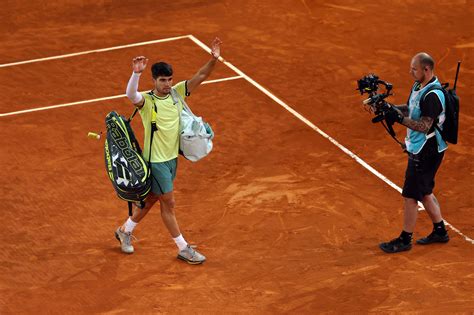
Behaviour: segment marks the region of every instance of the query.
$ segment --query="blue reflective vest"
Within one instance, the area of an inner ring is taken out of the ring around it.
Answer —
[[[442,113],[438,116],[437,124],[442,131],[442,125],[445,119],[445,100],[443,92],[439,90],[427,91],[434,86],[441,88],[441,84],[436,77],[435,80],[419,90],[416,90],[419,85],[418,81],[413,85],[409,99],[408,108],[409,113],[408,117],[413,120],[419,120],[421,116],[420,101],[422,96],[423,98],[430,93],[435,93],[438,97],[442,105]],[[405,141],[407,151],[414,154],[418,154],[422,149],[428,139],[434,136],[436,137],[438,146],[438,152],[441,152],[447,149],[447,143],[442,138],[441,133],[435,128],[434,133],[427,134],[407,128],[407,134]]]

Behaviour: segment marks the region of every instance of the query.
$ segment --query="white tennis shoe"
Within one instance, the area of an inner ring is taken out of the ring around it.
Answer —
[[[122,252],[129,254],[131,254],[134,252],[134,248],[131,243],[132,239],[134,237],[131,232],[126,233],[121,231],[119,226],[115,232],[115,236],[117,239],[121,244],[121,248]]]
[[[202,264],[206,259],[206,257],[198,252],[188,244],[186,248],[180,251],[179,252],[177,258],[185,261],[189,264]]]

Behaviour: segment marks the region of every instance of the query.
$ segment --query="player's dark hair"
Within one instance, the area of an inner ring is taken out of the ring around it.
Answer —
[[[160,76],[164,76],[169,77],[167,76],[172,76],[173,74],[172,66],[164,62],[160,62],[153,64],[151,68],[152,76],[155,80],[156,79]]]

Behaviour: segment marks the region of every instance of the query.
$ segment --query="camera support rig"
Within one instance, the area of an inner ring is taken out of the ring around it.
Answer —
[[[393,95],[392,91],[393,85],[383,80],[380,80],[378,76],[374,74],[370,74],[357,81],[359,87],[355,90],[359,90],[361,94],[367,93],[370,96],[362,103],[368,106],[369,110],[376,115],[372,120],[373,124],[380,122],[395,141],[400,144],[403,150],[405,150],[405,144],[401,142],[397,139],[393,127],[394,121],[388,118],[389,112],[394,110],[392,105],[385,101],[388,96]],[[380,84],[385,87],[384,93],[377,93]]]

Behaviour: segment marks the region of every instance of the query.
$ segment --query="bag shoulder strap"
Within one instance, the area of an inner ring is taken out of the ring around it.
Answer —
[[[151,163],[151,154],[152,150],[153,136],[156,131],[158,131],[157,122],[157,107],[155,101],[154,95],[152,91],[150,91],[150,95],[152,95],[153,103],[151,107],[151,131],[150,138],[149,153],[148,162],[149,170],[149,174],[151,171],[151,167],[150,169]]]
[[[428,93],[433,91],[438,90],[443,91],[443,88],[437,85],[434,85],[430,87],[425,91],[423,92],[420,98],[420,99],[424,99]]]
[[[138,111],[138,109],[136,106],[133,112],[130,117],[129,116],[128,122],[131,122],[134,117]]]
[[[181,103],[183,106],[183,110],[185,110],[194,116],[195,116],[194,114],[189,107],[186,102],[180,94],[173,88],[171,90],[171,95],[175,104],[177,103],[176,99],[178,99]]]
[[[153,106],[151,106],[151,112],[152,110],[151,117],[151,127],[150,142],[149,149],[148,166],[152,165],[151,164],[151,155],[153,139],[153,136],[156,130],[157,132],[158,130],[156,122],[157,112],[157,107],[154,100],[154,95],[153,91],[151,91],[147,93],[147,94],[152,96],[153,102]],[[136,107],[135,108],[132,114],[128,120],[130,123],[140,108]],[[150,168],[149,166],[148,172],[150,173]]]
[[[446,85],[447,88],[448,84],[441,85],[443,86],[434,85],[430,87],[425,91],[423,93],[420,98],[420,99],[424,99],[428,93],[433,91],[438,90],[443,91]],[[440,133],[443,131],[440,129],[439,120],[439,115],[434,122],[434,128]],[[442,110],[444,110],[443,107]]]

